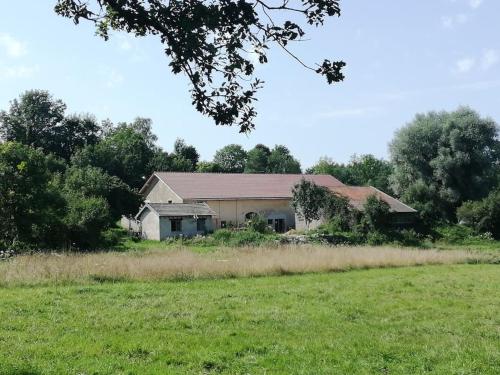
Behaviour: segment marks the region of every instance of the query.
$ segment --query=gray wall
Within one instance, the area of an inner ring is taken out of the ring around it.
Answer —
[[[159,217],[159,227],[160,239],[164,239],[170,237],[178,236],[182,234],[184,236],[188,236],[202,235],[206,233],[202,231],[197,231],[197,222],[195,218],[189,217],[183,217],[181,227],[182,225],[182,232],[171,232],[171,225],[170,218],[166,217]],[[206,217],[206,231],[209,232],[213,231],[213,219],[210,217]]]

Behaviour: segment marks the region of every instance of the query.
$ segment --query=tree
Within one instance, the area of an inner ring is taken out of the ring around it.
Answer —
[[[96,145],[88,146],[76,153],[72,159],[73,164],[80,167],[87,166],[92,166],[101,168],[110,175],[119,177],[120,179],[133,188],[138,188],[142,186],[145,180],[153,171],[153,167],[152,163],[159,150],[155,143],[156,137],[151,130],[151,121],[147,119],[142,119],[138,118],[129,124],[123,123],[109,131],[108,135]]]
[[[25,248],[36,244],[39,249],[53,245],[60,232],[61,227],[60,218],[64,209],[64,203],[52,183],[52,177],[48,168],[46,157],[42,152],[21,144],[13,142],[0,143],[0,215],[2,222],[0,229],[0,248]]]
[[[363,206],[363,215],[362,222],[368,231],[380,231],[382,232],[388,229],[390,225],[390,207],[388,203],[380,199],[375,195],[370,195],[367,199]]]
[[[357,222],[359,214],[351,205],[349,199],[333,192],[327,191],[325,195],[325,200],[322,211],[322,215],[328,220],[335,223],[340,230],[345,231],[351,230]]]
[[[202,173],[217,173],[222,172],[222,168],[216,163],[212,162],[202,161],[197,164],[197,170],[195,171]]]
[[[318,174],[331,175],[348,185],[354,185],[354,179],[352,175],[352,172],[349,167],[344,164],[337,163],[330,158],[326,157],[321,157],[315,166],[313,166],[306,171],[306,173],[311,174]]]
[[[117,221],[123,215],[130,215],[136,213],[142,201],[140,195],[117,177],[111,176],[99,168],[89,166],[81,167],[71,166],[66,172],[64,178],[64,192],[68,195],[75,193],[84,197],[97,197],[105,199],[109,207],[109,220],[108,224],[110,225]]]
[[[372,186],[387,193],[391,194],[392,190],[390,186],[390,178],[393,168],[391,163],[385,160],[376,158],[375,156],[368,154],[359,156],[354,155],[351,160],[348,166],[350,170],[351,177],[353,185],[364,186]]]
[[[9,110],[0,112],[0,137],[7,141],[15,141],[36,148],[42,148],[44,152],[51,153],[68,160],[75,151],[89,144],[94,144],[99,140],[100,128],[95,119],[91,115],[65,117],[66,106],[61,100],[55,99],[46,91],[38,90],[31,90],[23,93],[19,98],[12,101]]]
[[[427,222],[437,220],[455,221],[457,207],[467,200],[476,200],[486,196],[496,182],[495,176],[499,155],[498,127],[493,120],[481,118],[478,113],[465,106],[453,112],[431,112],[427,114],[420,114],[409,124],[398,131],[390,146],[391,160],[395,168],[391,178],[394,190],[407,203],[416,208]]]
[[[97,33],[107,41],[110,29],[126,31],[137,36],[156,35],[164,46],[165,53],[171,60],[169,64],[174,75],[183,72],[190,81],[190,90],[195,108],[200,112],[213,118],[217,125],[238,125],[242,133],[254,128],[253,118],[257,115],[253,105],[257,91],[263,83],[257,78],[253,79],[255,67],[247,51],[254,53],[261,64],[267,63],[267,52],[270,44],[276,44],[307,68],[324,76],[329,84],[343,80],[344,76],[341,71],[345,64],[341,61],[325,61],[315,67],[309,67],[294,55],[288,48],[289,43],[305,40],[305,33],[298,20],[310,25],[321,26],[327,17],[340,16],[339,0],[304,0],[293,5],[286,1],[276,4],[261,0],[251,1],[221,1],[101,0],[94,2],[79,0],[58,0],[54,10],[60,15],[70,18],[77,24],[83,19],[95,22]],[[290,16],[293,20],[286,20]]]
[[[74,248],[84,250],[97,248],[101,243],[101,233],[110,227],[110,210],[108,202],[102,197],[98,197],[92,196],[88,197],[82,194],[72,192],[68,192],[66,196],[67,208],[67,212],[64,218],[64,223],[66,227],[68,239],[70,243],[70,248]]]
[[[215,153],[213,162],[221,167],[223,173],[241,173],[244,171],[246,160],[247,154],[245,150],[239,145],[235,144],[231,144],[222,148]]]
[[[268,172],[278,174],[301,174],[301,169],[299,161],[294,158],[290,153],[289,149],[282,145],[276,145],[272,150],[269,156],[268,163]]]
[[[458,220],[466,225],[473,228],[477,231],[483,233],[490,232],[496,239],[500,239],[500,189],[498,188],[493,191],[485,198],[479,201],[469,201],[464,203],[457,211]]]
[[[189,161],[193,167],[190,168],[190,172],[196,169],[199,158],[199,155],[195,147],[190,145],[187,145],[183,139],[177,138],[174,144],[174,152],[176,157],[180,159],[184,159]]]
[[[266,173],[268,169],[269,157],[271,153],[270,149],[266,146],[261,144],[257,144],[256,146],[247,153],[247,158],[244,173]]]
[[[313,220],[319,220],[322,216],[325,205],[326,198],[328,197],[328,192],[326,188],[315,184],[314,182],[304,179],[302,179],[299,183],[294,186],[292,190],[292,199],[291,204],[298,216],[304,220],[307,228]]]
[[[372,186],[387,193],[391,194],[392,190],[390,184],[390,178],[392,171],[392,164],[382,159],[378,159],[372,155],[368,154],[359,156],[353,155],[348,164],[340,164],[335,162],[331,159],[326,157],[320,158],[317,164],[307,170],[307,173],[318,174],[328,174],[333,176],[348,185],[365,186]]]

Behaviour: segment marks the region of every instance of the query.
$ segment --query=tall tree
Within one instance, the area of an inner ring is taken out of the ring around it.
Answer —
[[[266,146],[262,144],[258,144],[247,153],[247,159],[244,172],[247,173],[265,173],[268,171],[269,157],[271,153],[270,149]]]
[[[291,154],[288,148],[282,145],[276,145],[272,150],[269,156],[268,163],[268,172],[278,174],[301,174],[301,169],[299,161],[294,158]]]
[[[331,175],[348,185],[354,185],[355,183],[353,175],[349,165],[337,163],[330,158],[326,157],[321,157],[317,163],[306,171],[309,174],[320,174]]]
[[[7,141],[13,141],[37,148],[41,148],[47,153],[52,153],[67,160],[79,149],[87,145],[94,144],[99,140],[100,128],[95,119],[91,115],[86,115],[65,117],[66,106],[61,100],[55,99],[46,91],[38,90],[31,90],[23,93],[19,98],[12,101],[9,110],[0,112],[0,137]]]
[[[394,166],[394,172],[392,178],[395,191],[406,202],[414,206],[426,219],[433,220],[438,219],[455,220],[455,211],[464,201],[479,199],[487,195],[495,183],[496,166],[499,162],[498,127],[494,120],[481,118],[479,113],[465,107],[453,112],[431,112],[427,114],[420,114],[409,124],[398,131],[390,146],[391,159]]]
[[[59,14],[72,19],[77,25],[82,19],[94,22],[99,35],[108,40],[110,29],[127,31],[137,36],[156,35],[164,45],[164,51],[171,60],[169,64],[174,74],[182,72],[188,77],[194,106],[200,112],[213,118],[217,125],[238,125],[242,133],[254,128],[253,120],[256,114],[253,104],[257,91],[263,83],[257,78],[253,79],[255,65],[249,57],[248,50],[257,55],[259,63],[266,63],[268,46],[275,44],[291,55],[307,68],[324,76],[328,83],[338,82],[345,78],[341,71],[345,62],[325,60],[314,67],[307,66],[287,48],[290,43],[305,40],[305,32],[299,23],[321,26],[327,17],[340,16],[339,0],[307,0],[291,3],[286,0],[275,2],[261,0],[253,1],[220,1],[106,0],[91,1],[75,0],[58,0],[54,10]]]
[[[0,227],[0,248],[21,248],[36,244],[39,249],[53,245],[60,232],[61,226],[60,219],[63,215],[64,203],[57,190],[52,183],[52,177],[47,164],[46,156],[39,150],[14,142],[0,143],[0,216],[2,220]]]
[[[244,171],[246,160],[247,154],[245,150],[239,145],[235,144],[231,144],[222,148],[215,153],[213,161],[221,168],[224,173],[241,173]]]
[[[187,160],[191,163],[192,167],[190,169],[191,172],[196,169],[199,158],[199,154],[194,146],[186,144],[184,140],[180,138],[177,138],[174,144],[174,152],[176,157]]]
[[[123,123],[109,131],[108,135],[96,145],[86,147],[74,155],[72,162],[76,165],[81,167],[86,166],[92,166],[101,168],[109,174],[118,177],[127,184],[133,188],[137,188],[141,187],[145,180],[152,172],[152,162],[159,148],[155,145],[156,140],[156,136],[152,133],[150,120],[140,119],[140,118],[129,124]]]

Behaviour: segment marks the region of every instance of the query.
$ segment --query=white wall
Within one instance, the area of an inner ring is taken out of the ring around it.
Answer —
[[[146,239],[156,240],[160,240],[159,216],[154,212],[148,208],[145,208],[138,219],[141,221],[142,231],[142,237]]]
[[[152,203],[183,203],[183,200],[178,196],[164,183],[157,178],[155,178],[155,182],[151,189],[147,192],[145,196],[145,200]]]

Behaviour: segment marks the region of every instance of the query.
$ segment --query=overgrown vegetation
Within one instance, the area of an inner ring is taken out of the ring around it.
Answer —
[[[108,235],[121,215],[135,214],[142,200],[136,192],[153,171],[196,171],[246,173],[301,173],[300,164],[285,146],[277,145],[271,149],[261,143],[248,152],[236,144],[226,146],[216,152],[213,161],[200,161],[196,148],[180,139],[175,141],[172,152],[167,152],[157,145],[150,120],[139,118],[130,123],[97,122],[91,115],[72,115],[66,113],[66,105],[45,91],[31,90],[12,101],[9,110],[0,112],[0,212],[3,221],[0,230],[0,250],[53,249],[87,250],[119,245],[119,236]],[[466,107],[456,111],[418,115],[416,119],[398,132],[391,146],[391,163],[366,155],[353,158],[349,164],[341,165],[325,158],[308,171],[314,173],[329,173],[346,183],[375,186],[389,192],[393,190],[401,200],[419,209],[419,219],[411,230],[395,231],[388,223],[388,211],[382,202],[372,197],[361,212],[351,209],[347,200],[307,181],[295,192],[294,207],[307,224],[323,216],[329,222],[315,233],[353,243],[378,244],[392,242],[427,245],[430,240],[440,240],[435,228],[455,225],[458,221],[473,229],[475,236],[500,238],[499,181],[500,149],[497,124]],[[250,230],[228,234],[223,232],[207,239],[193,241],[221,243],[222,239],[232,245],[264,242],[275,235],[267,233],[266,221],[250,221]]]

